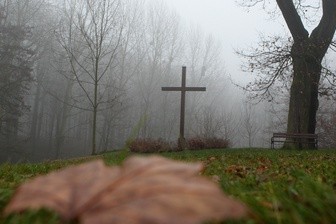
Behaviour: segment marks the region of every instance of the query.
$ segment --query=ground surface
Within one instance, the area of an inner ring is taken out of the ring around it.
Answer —
[[[205,165],[203,175],[208,176],[218,183],[226,193],[244,202],[252,210],[249,218],[235,223],[332,223],[336,223],[336,150],[300,151],[266,150],[224,149],[220,150],[188,151],[175,153],[164,153],[163,156],[182,161],[202,161]],[[9,217],[3,217],[2,211],[19,184],[34,176],[47,173],[57,169],[96,158],[84,158],[75,160],[47,162],[38,164],[26,164],[14,165],[6,164],[0,165],[0,223],[61,223],[56,214],[47,211],[29,212],[19,215],[13,215]],[[100,156],[108,165],[118,165],[130,154],[123,152],[111,153]]]

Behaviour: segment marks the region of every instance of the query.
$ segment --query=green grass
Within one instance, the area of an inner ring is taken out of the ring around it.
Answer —
[[[222,150],[187,151],[183,152],[160,154],[166,157],[184,161],[201,161],[206,165],[202,175],[211,177],[216,176],[223,191],[244,202],[250,209],[250,216],[242,221],[229,223],[295,223],[299,224],[310,223],[336,223],[336,150],[301,151],[267,150],[226,149]],[[46,163],[13,165],[5,164],[0,166],[0,213],[2,211],[19,184],[34,176],[47,173],[69,165],[83,162],[92,158],[85,158],[74,160],[50,162]],[[60,223],[58,216],[49,211],[44,210],[36,212],[27,212],[20,215],[12,215],[8,217],[0,216],[0,223]],[[101,156],[109,165],[119,165],[127,155],[123,153],[110,153]]]

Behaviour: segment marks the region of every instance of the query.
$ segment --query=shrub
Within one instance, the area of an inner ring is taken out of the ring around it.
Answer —
[[[193,150],[197,150],[206,149],[206,145],[205,140],[204,138],[196,137],[188,139],[187,140],[187,145],[188,149]]]
[[[206,142],[207,148],[212,149],[228,148],[230,144],[228,140],[224,139],[216,138],[210,138],[206,139]]]
[[[187,138],[188,149],[191,150],[211,149],[229,148],[229,141],[225,139],[215,138],[209,138],[196,137],[188,139]]]
[[[130,144],[129,148],[131,152],[145,153],[160,152],[164,152],[173,151],[175,150],[170,143],[164,141],[160,139],[159,140],[147,139],[136,139]]]
[[[142,153],[148,153],[167,152],[178,151],[179,149],[171,143],[169,143],[160,139],[156,140],[150,139],[136,139],[130,143],[129,148],[131,152]],[[190,150],[215,149],[228,148],[229,146],[229,141],[225,139],[215,138],[211,138],[193,137],[195,138],[190,138],[186,140],[187,142],[187,148]]]

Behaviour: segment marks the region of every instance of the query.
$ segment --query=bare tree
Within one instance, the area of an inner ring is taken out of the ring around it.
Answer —
[[[200,94],[190,94],[187,98],[187,114],[190,114],[190,118],[186,125],[189,130],[193,130],[193,124],[197,123],[196,117],[198,112],[203,106],[211,108],[215,107],[216,103],[220,103],[219,105],[223,104],[223,102],[219,102],[221,97],[225,98],[224,94],[224,90],[227,85],[226,80],[226,74],[224,66],[224,62],[221,53],[222,48],[220,42],[210,35],[207,35],[198,27],[191,26],[186,35],[186,39],[184,59],[185,63],[189,65],[188,74],[188,85],[195,86],[207,86],[207,92]]]
[[[57,116],[51,116],[56,119],[55,132],[56,159],[59,157],[61,148],[65,140],[67,123],[72,109],[76,108],[86,110],[85,105],[79,105],[75,102],[79,99],[74,99],[74,90],[77,79],[77,75],[81,74],[80,65],[76,64],[75,59],[82,60],[80,56],[85,53],[86,46],[83,43],[83,38],[81,33],[77,26],[76,19],[78,11],[76,1],[71,2],[64,2],[63,7],[59,10],[60,20],[58,29],[56,29],[55,35],[58,42],[62,47],[61,49],[55,48],[57,49],[54,53],[54,60],[53,66],[60,76],[58,82],[57,80],[58,86],[63,86],[61,93],[58,89],[53,90],[49,89],[48,93],[57,100],[61,108],[52,112],[53,113],[57,112]]]
[[[154,111],[155,94],[160,89],[158,88],[164,79],[165,83],[172,81],[172,65],[177,62],[178,58],[181,53],[181,32],[180,19],[176,12],[167,8],[168,6],[163,1],[153,2],[148,5],[148,12],[144,26],[143,41],[141,44],[143,49],[145,59],[142,64],[140,73],[141,75],[136,76],[137,79],[136,84],[139,89],[138,94],[141,98],[139,102],[141,102],[140,109],[141,116],[147,117],[141,130],[141,138],[152,137],[154,125],[153,124],[158,118]],[[167,109],[167,95],[165,94],[165,98],[160,98],[161,102],[160,105]],[[168,125],[172,123],[169,122],[165,112],[163,112],[163,122]]]
[[[221,135],[221,132],[224,126],[225,126],[224,122],[225,121],[221,119],[216,115],[216,111],[212,108],[208,107],[206,107],[202,109],[200,115],[198,114],[194,115],[196,116],[195,120],[197,121],[198,125],[197,125],[196,135],[199,135],[205,138],[209,138],[220,137],[217,135]]]
[[[238,135],[238,124],[237,117],[234,116],[233,112],[226,111],[222,111],[217,108],[213,105],[211,106],[206,106],[201,108],[198,113],[195,114],[195,124],[193,132],[194,135],[199,136],[206,138],[219,138],[227,140],[232,144],[235,144],[236,138],[237,133]]]
[[[336,1],[332,0],[326,0],[309,2],[302,0],[277,0],[276,2],[292,36],[286,44],[281,46],[277,45],[277,38],[268,42],[270,45],[265,45],[266,52],[259,51],[254,55],[254,59],[261,60],[253,64],[260,68],[264,66],[265,70],[264,75],[253,84],[262,93],[268,93],[269,88],[279,79],[290,80],[291,84],[290,91],[290,98],[288,118],[287,132],[292,133],[315,133],[316,125],[316,116],[318,108],[318,102],[319,86],[321,82],[322,62],[328,50],[332,46],[332,42],[336,28]],[[310,12],[316,13],[318,10],[322,10],[322,16],[318,24],[310,34],[305,27],[304,22],[312,23]],[[254,1],[243,2],[244,6],[251,7],[262,3],[265,8],[269,1],[259,0]],[[298,144],[288,144],[287,147],[298,147]],[[309,144],[303,144],[303,147],[309,147]],[[255,70],[254,65],[251,70]]]
[[[57,24],[56,19],[57,18],[56,13],[53,9],[54,6],[45,1],[42,2],[44,3],[39,5],[39,11],[35,12],[35,16],[30,19],[31,23],[34,28],[33,33],[33,44],[35,48],[37,53],[35,67],[33,73],[34,81],[31,90],[32,95],[33,93],[33,101],[31,107],[31,111],[30,126],[29,130],[32,143],[35,144],[41,133],[41,129],[42,119],[44,115],[43,113],[45,104],[43,102],[46,97],[46,93],[43,88],[45,81],[49,75],[54,74],[52,70],[51,62],[53,59],[53,50],[56,43],[54,36],[54,30]]]
[[[255,145],[255,141],[262,128],[262,124],[260,119],[259,118],[256,113],[256,111],[252,104],[245,102],[243,105],[241,117],[241,125],[242,131],[241,133],[242,137],[248,141],[248,147],[251,148]]]
[[[107,0],[98,1],[90,0],[70,0],[64,2],[65,9],[69,14],[73,10],[75,10],[74,22],[73,25],[74,30],[70,30],[63,39],[62,43],[62,47],[66,50],[71,69],[76,81],[83,93],[90,106],[89,108],[82,108],[92,111],[92,154],[96,154],[97,122],[97,118],[98,112],[107,108],[111,102],[103,101],[103,96],[109,86],[104,85],[100,85],[108,74],[109,69],[114,63],[123,34],[124,14],[121,0],[115,0],[111,1]],[[68,45],[70,38],[78,38],[71,41],[79,41],[82,48],[84,48],[79,56],[75,49]]]
[[[144,25],[144,18],[145,14],[144,7],[144,0],[128,0],[123,2],[126,11],[125,18],[124,33],[120,45],[120,50],[117,59],[118,63],[110,69],[110,73],[115,75],[108,80],[110,87],[107,92],[107,101],[114,100],[115,103],[108,109],[103,112],[103,125],[101,133],[100,149],[105,151],[113,147],[121,147],[120,143],[123,139],[128,125],[128,118],[127,113],[131,108],[131,103],[130,94],[127,90],[131,84],[133,79],[137,75],[140,68],[145,59],[145,52],[141,49],[143,38],[143,34],[141,29]]]

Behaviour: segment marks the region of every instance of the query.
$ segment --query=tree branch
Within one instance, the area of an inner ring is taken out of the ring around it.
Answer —
[[[336,1],[334,0],[324,0],[322,1],[323,5],[323,15],[318,26],[314,29],[311,35],[311,39],[313,40],[315,44],[321,48],[321,53],[324,55],[332,42],[335,33],[336,27]]]
[[[280,9],[288,27],[294,40],[295,41],[299,41],[304,39],[308,37],[309,35],[308,31],[305,29],[301,19],[293,2],[294,1],[284,0],[277,0],[277,3]]]

